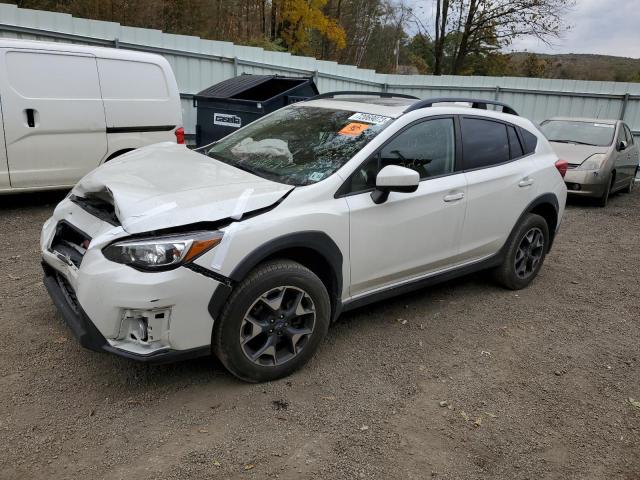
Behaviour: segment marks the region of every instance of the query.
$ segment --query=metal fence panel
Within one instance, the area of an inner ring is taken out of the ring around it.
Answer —
[[[380,74],[374,71],[317,59],[292,55],[285,52],[273,52],[254,47],[235,45],[229,42],[206,40],[191,36],[169,34],[156,30],[123,26],[117,23],[76,18],[66,14],[18,8],[12,5],[0,4],[0,37],[53,41],[133,49],[163,55],[173,68],[181,94],[185,130],[192,135],[195,131],[196,116],[191,96],[204,88],[242,73],[314,76],[320,92],[335,90],[363,90],[390,91],[415,95],[420,98],[450,96],[472,97],[499,100],[511,104],[520,114],[538,122],[553,116],[623,118],[631,127],[640,136],[640,84],[630,83],[543,79],[537,78],[407,75]]]

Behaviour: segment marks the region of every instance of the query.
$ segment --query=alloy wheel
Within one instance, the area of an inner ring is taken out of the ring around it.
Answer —
[[[516,252],[514,265],[516,275],[522,279],[526,279],[534,273],[542,258],[544,253],[544,234],[540,228],[534,227],[529,230],[523,237]]]
[[[316,311],[314,303],[309,294],[300,288],[292,286],[281,286],[269,290],[256,299],[244,315],[240,329],[240,342],[243,352],[248,359],[257,365],[266,366],[280,366],[300,354],[309,341],[314,329],[316,317]]]

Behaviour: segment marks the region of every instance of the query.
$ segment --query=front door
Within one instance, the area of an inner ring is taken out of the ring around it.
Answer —
[[[73,185],[85,174],[99,165],[107,150],[105,114],[100,89],[96,60],[94,56],[21,49],[2,49],[0,53],[0,90],[2,98],[7,156],[12,187],[37,187]]]
[[[456,264],[460,236],[466,208],[466,185],[464,174],[456,170],[456,149],[454,119],[446,117],[421,121],[406,128],[392,139],[375,155],[361,166],[351,178],[350,194],[346,197],[350,212],[350,239],[351,297],[414,279]],[[418,190],[412,193],[392,192],[386,202],[376,205],[371,197],[376,175],[382,167],[393,164],[411,168],[420,173],[421,180]]]

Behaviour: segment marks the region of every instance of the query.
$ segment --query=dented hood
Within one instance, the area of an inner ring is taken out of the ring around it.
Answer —
[[[230,218],[239,219],[244,214],[273,205],[295,187],[268,180],[236,168],[176,144],[167,142],[142,148],[107,163],[88,174],[77,184],[72,193],[81,197],[96,197],[114,204],[116,214],[124,229],[131,234],[208,221],[216,221]]]

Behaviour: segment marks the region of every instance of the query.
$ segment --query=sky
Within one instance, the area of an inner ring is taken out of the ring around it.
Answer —
[[[539,53],[588,53],[640,58],[640,0],[576,0],[576,5],[567,13],[565,21],[571,28],[558,39],[553,39],[553,45],[549,46],[534,38],[519,38],[506,51],[529,51]],[[411,0],[407,2],[415,8],[424,5],[429,5],[422,18],[430,14],[432,1],[418,0]]]

